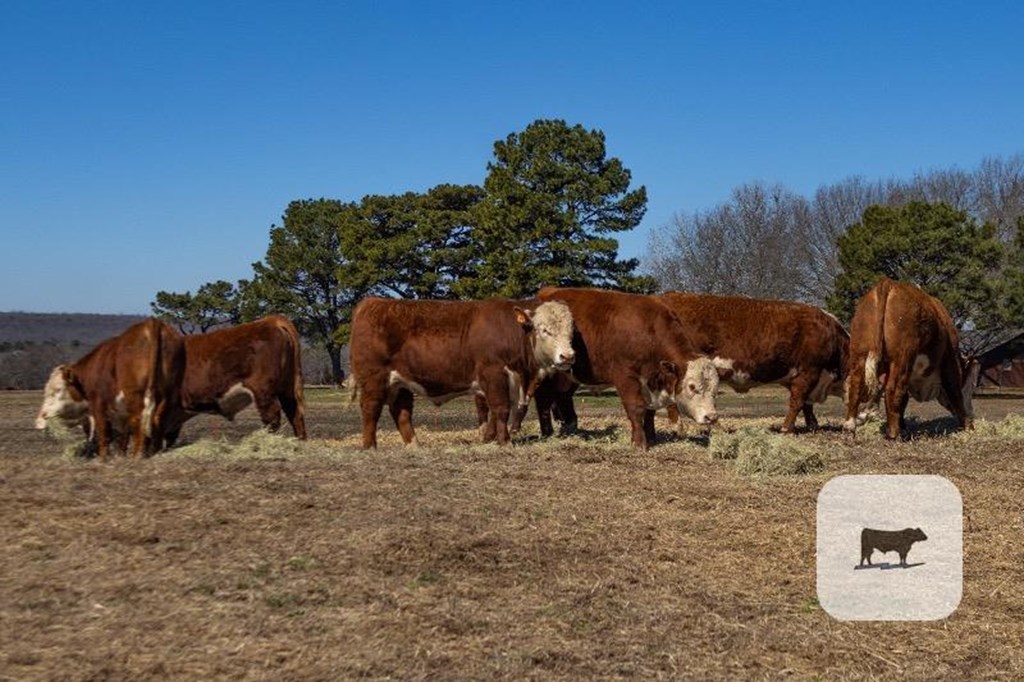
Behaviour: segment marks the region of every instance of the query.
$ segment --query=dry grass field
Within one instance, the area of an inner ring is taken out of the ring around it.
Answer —
[[[800,475],[745,475],[733,461],[715,458],[707,437],[678,436],[659,418],[660,443],[644,454],[628,448],[628,426],[614,399],[588,398],[580,407],[582,435],[539,442],[532,413],[527,432],[508,448],[477,445],[471,404],[460,400],[441,408],[418,403],[419,450],[402,449],[390,419],[381,420],[382,449],[369,453],[358,450],[358,415],[339,391],[311,390],[308,394],[309,443],[251,433],[259,424],[251,408],[234,423],[203,417],[186,426],[183,447],[144,461],[95,462],[65,455],[66,444],[31,429],[40,393],[6,392],[0,401],[0,680],[459,678],[806,678],[1019,679],[1024,676],[1024,541],[1024,429],[1013,415],[1024,410],[1024,397],[980,397],[975,406],[983,422],[973,434],[945,435],[950,424],[937,405],[911,406],[917,435],[908,442],[887,443],[869,426],[854,441],[836,429],[842,404],[834,398],[818,411],[830,428],[786,437],[821,464]],[[953,616],[936,622],[851,623],[834,620],[818,606],[815,590],[815,508],[818,491],[829,478],[843,473],[935,473],[959,486],[964,507],[964,597]],[[782,419],[783,393],[764,389],[742,397],[726,391],[719,402],[724,419],[709,440],[741,427],[765,430]]]

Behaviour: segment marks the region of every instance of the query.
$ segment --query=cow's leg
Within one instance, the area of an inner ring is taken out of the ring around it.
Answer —
[[[617,382],[615,385],[632,428],[632,446],[646,451],[648,444],[644,427],[644,421],[647,410],[638,379]]]
[[[257,394],[256,407],[260,415],[261,420],[264,425],[270,432],[275,433],[280,429],[282,409],[280,404],[276,397],[268,391],[262,391]]]
[[[536,408],[541,436],[545,438],[552,436],[554,432],[552,417],[552,409],[556,403],[557,395],[557,391],[554,378],[549,378],[539,383],[534,395],[534,400]]]
[[[555,398],[555,406],[556,415],[561,423],[560,430],[560,435],[564,436],[574,434],[578,429],[578,416],[573,403],[573,396],[577,388],[576,384],[572,384],[566,391],[557,391]]]
[[[891,363],[887,381],[885,398],[887,423],[886,438],[894,440],[900,437],[902,429],[905,428],[904,414],[909,398],[909,379],[913,365],[913,358],[909,362],[903,358],[899,358]]]
[[[102,405],[97,403],[92,403],[91,410],[94,417],[94,422],[92,431],[96,446],[97,455],[101,461],[106,461],[109,456],[109,448],[111,437],[111,425],[109,420]]]
[[[304,407],[294,394],[289,392],[279,396],[279,401],[282,409],[291,426],[296,437],[302,440],[306,440],[307,434],[304,418]]]
[[[495,439],[500,446],[509,442],[508,422],[510,413],[509,382],[507,374],[500,368],[499,369],[478,372],[481,390],[485,394],[490,415],[489,419],[494,421]]]
[[[389,403],[389,410],[404,443],[414,447],[418,445],[412,423],[412,416],[414,397],[411,391],[403,388],[398,390],[394,397]]]
[[[807,405],[807,400],[810,393],[817,384],[820,378],[820,371],[800,369],[792,380],[789,387],[790,394],[787,412],[780,430],[783,433],[792,433],[797,416]],[[812,411],[811,420],[814,420]]]
[[[644,414],[643,421],[644,434],[649,444],[654,444],[656,440],[656,435],[654,421],[655,411],[650,409],[646,409]]]
[[[375,378],[371,378],[364,382],[360,389],[360,404],[362,433],[363,449],[377,448],[376,430],[378,422],[383,409],[387,392],[387,380],[386,374]]]
[[[817,430],[819,427],[819,423],[813,411],[813,405],[809,402],[805,402],[803,406],[803,413],[806,425],[809,430]]]
[[[846,402],[843,429],[855,434],[857,415],[864,383],[865,361],[863,357],[858,357],[851,362],[847,378]]]
[[[678,408],[675,404],[670,404],[666,409],[667,414],[669,422],[674,425],[679,423],[680,419],[680,416]]]
[[[490,442],[494,440],[496,433],[496,425],[494,420],[491,415],[486,396],[477,393],[474,397],[474,401],[476,409],[479,428],[481,437],[483,442]]]

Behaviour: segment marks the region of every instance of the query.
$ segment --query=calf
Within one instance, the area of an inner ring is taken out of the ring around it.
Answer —
[[[575,383],[594,385],[610,384],[615,387],[631,424],[633,446],[645,449],[654,436],[654,411],[672,404],[700,424],[711,424],[717,420],[714,398],[719,382],[718,374],[709,358],[699,355],[691,344],[678,317],[664,305],[650,297],[597,289],[547,287],[537,293],[540,300],[562,300],[571,308],[576,328],[573,343],[577,358],[570,374]],[[558,393],[558,380],[550,381],[536,391],[543,430],[546,413]],[[546,425],[550,431],[550,417]]]
[[[559,369],[568,369],[575,359],[572,344],[573,319],[568,307],[560,302],[490,300],[482,301],[416,301],[367,298],[360,302],[353,314],[350,357],[355,393],[359,394],[364,448],[377,447],[376,426],[386,403],[405,444],[416,444],[412,421],[413,395],[425,396],[437,405],[462,394],[481,394],[486,398],[488,418],[483,437],[505,444],[508,440],[508,420],[513,404],[521,403],[522,387],[538,376]]]
[[[807,427],[813,429],[819,426],[811,405],[823,402],[830,395],[843,396],[842,376],[849,349],[849,334],[833,316],[813,306],[794,302],[743,297],[669,292],[657,297],[678,315],[697,351],[712,357],[721,379],[740,394],[759,384],[776,383],[788,387],[790,395],[788,409],[780,430],[785,433],[792,431],[798,413],[802,410]],[[670,406],[670,418],[675,422],[679,414],[673,415]]]
[[[264,425],[274,432],[280,428],[282,409],[298,439],[306,439],[307,435],[304,419],[304,397],[300,338],[294,326],[284,315],[270,315],[259,320],[202,334],[184,336],[185,370],[181,390],[181,407],[169,436],[170,444],[176,439],[184,422],[200,413],[216,414],[231,420],[250,404],[255,404]]]
[[[885,437],[895,440],[905,427],[904,415],[909,397],[922,401],[936,399],[955,416],[961,428],[973,428],[972,396],[978,373],[978,362],[967,360],[960,355],[958,333],[947,311],[941,302],[914,285],[899,282],[883,277],[858,303],[851,325],[850,351],[846,382],[846,417],[843,427],[852,432],[856,430],[858,410],[862,403],[877,402],[884,388],[887,424]]]
[[[44,390],[44,400],[36,420],[36,428],[45,429],[47,420],[55,418],[69,425],[83,425],[100,458],[107,459],[111,438],[115,431],[122,433],[122,449],[127,449],[127,438],[131,437],[133,457],[154,453],[164,446],[172,416],[179,410],[179,390],[184,369],[184,346],[181,336],[168,325],[154,318],[135,324],[118,336],[103,342],[72,365],[60,365],[53,370]]]

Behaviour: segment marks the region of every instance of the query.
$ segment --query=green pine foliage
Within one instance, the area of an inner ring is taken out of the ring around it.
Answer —
[[[1004,314],[1000,293],[1002,284],[998,276],[1004,257],[1004,250],[991,225],[979,225],[964,212],[945,205],[913,201],[900,206],[871,206],[864,212],[862,220],[838,238],[838,256],[841,269],[827,303],[829,309],[846,323],[852,318],[857,302],[884,275],[896,280],[916,283],[944,303],[959,328],[969,324],[984,329],[998,324]]]

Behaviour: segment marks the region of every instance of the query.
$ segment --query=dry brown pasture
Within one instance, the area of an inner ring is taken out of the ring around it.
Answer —
[[[528,432],[509,448],[477,445],[469,402],[417,406],[421,449],[401,449],[392,423],[382,419],[382,449],[367,453],[357,449],[358,415],[339,391],[308,391],[310,442],[223,447],[209,455],[196,443],[235,442],[259,425],[252,409],[233,423],[202,417],[185,427],[185,447],[142,461],[95,462],[63,456],[64,445],[31,429],[39,392],[0,393],[0,680],[32,680],[456,678],[805,678],[1020,679],[1024,674],[1023,440],[981,429],[969,435],[943,435],[950,422],[937,406],[912,406],[919,431],[909,442],[887,443],[869,429],[854,443],[836,429],[842,404],[833,398],[820,413],[833,428],[791,436],[820,451],[827,465],[820,474],[763,478],[741,477],[727,461],[709,459],[706,439],[673,435],[659,419],[661,442],[644,454],[629,449],[627,427],[614,400],[589,398],[580,408],[583,436],[540,442]],[[955,614],[937,622],[857,623],[835,621],[818,606],[815,594],[815,507],[818,490],[830,477],[845,473],[936,473],[951,479],[962,492],[965,512],[964,595]],[[723,429],[781,421],[784,394],[768,388],[745,396],[722,394]],[[1024,410],[1024,397],[979,398],[977,414],[990,421]]]

